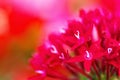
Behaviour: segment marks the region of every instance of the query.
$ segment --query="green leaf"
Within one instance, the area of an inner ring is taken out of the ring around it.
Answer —
[[[89,79],[84,76],[85,75],[80,74],[79,77],[80,80],[87,80]]]

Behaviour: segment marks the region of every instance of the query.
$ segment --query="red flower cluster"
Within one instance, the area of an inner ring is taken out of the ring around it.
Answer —
[[[30,62],[31,65],[34,69],[37,74],[37,76],[28,79],[31,80],[42,80],[46,78],[46,77],[50,77],[54,79],[65,80],[79,80],[81,74],[87,77],[88,79],[93,80],[95,75],[97,80],[102,80],[101,78],[101,74],[105,74],[106,76],[106,80],[109,80],[112,76],[114,73],[116,76],[120,76],[120,18],[117,17],[111,13],[106,10],[102,10],[96,9],[92,11],[87,12],[83,10],[80,10],[80,15],[79,20],[73,20],[69,21],[68,26],[68,28],[61,31],[61,33],[53,33],[49,36],[49,40],[44,44],[38,48],[38,50],[31,59]],[[64,74],[66,73],[70,74],[68,75]]]

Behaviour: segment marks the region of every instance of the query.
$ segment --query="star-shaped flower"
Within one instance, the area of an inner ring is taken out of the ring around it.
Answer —
[[[78,55],[72,58],[65,62],[73,63],[74,62],[84,62],[84,68],[87,69],[85,70],[89,72],[93,61],[94,61],[106,55],[104,54],[103,53],[103,52],[99,45],[97,43],[93,43],[95,44],[92,44],[90,48],[85,48],[87,47],[82,48],[83,50],[79,50],[82,52],[78,52],[81,54],[79,55]],[[80,49],[81,49],[81,48],[80,48]]]

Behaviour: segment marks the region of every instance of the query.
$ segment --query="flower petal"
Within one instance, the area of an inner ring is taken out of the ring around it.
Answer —
[[[92,66],[92,61],[90,60],[88,60],[84,62],[84,67],[87,72],[90,72],[91,64]]]
[[[67,62],[81,62],[85,60],[84,56],[80,55],[82,56],[76,56],[66,61]]]

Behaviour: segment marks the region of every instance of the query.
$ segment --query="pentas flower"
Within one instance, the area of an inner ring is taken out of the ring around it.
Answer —
[[[97,43],[93,43],[95,44],[91,44],[93,45],[89,48],[84,47],[86,48],[84,49],[79,51],[80,55],[78,55],[68,60],[67,62],[84,62],[84,68],[88,71],[90,71],[90,67],[91,67],[93,61],[103,57],[105,55],[103,51],[100,47],[101,46],[97,45]],[[82,49],[81,47],[80,49]]]
[[[113,74],[119,77],[120,73],[120,64],[119,66],[120,58],[120,29],[119,25],[120,18],[106,10],[98,9],[94,9],[96,10],[86,12],[85,10],[81,10],[80,13],[79,20],[72,20],[68,21],[68,27],[64,29],[60,30],[61,31],[57,33],[53,33],[49,35],[48,40],[42,46],[38,47],[38,49],[31,59],[30,58],[30,63],[34,70],[37,75],[30,78],[28,79],[31,80],[51,80],[47,78],[49,77],[52,80],[79,80],[87,79],[92,80],[112,80],[112,78],[114,78]]]

